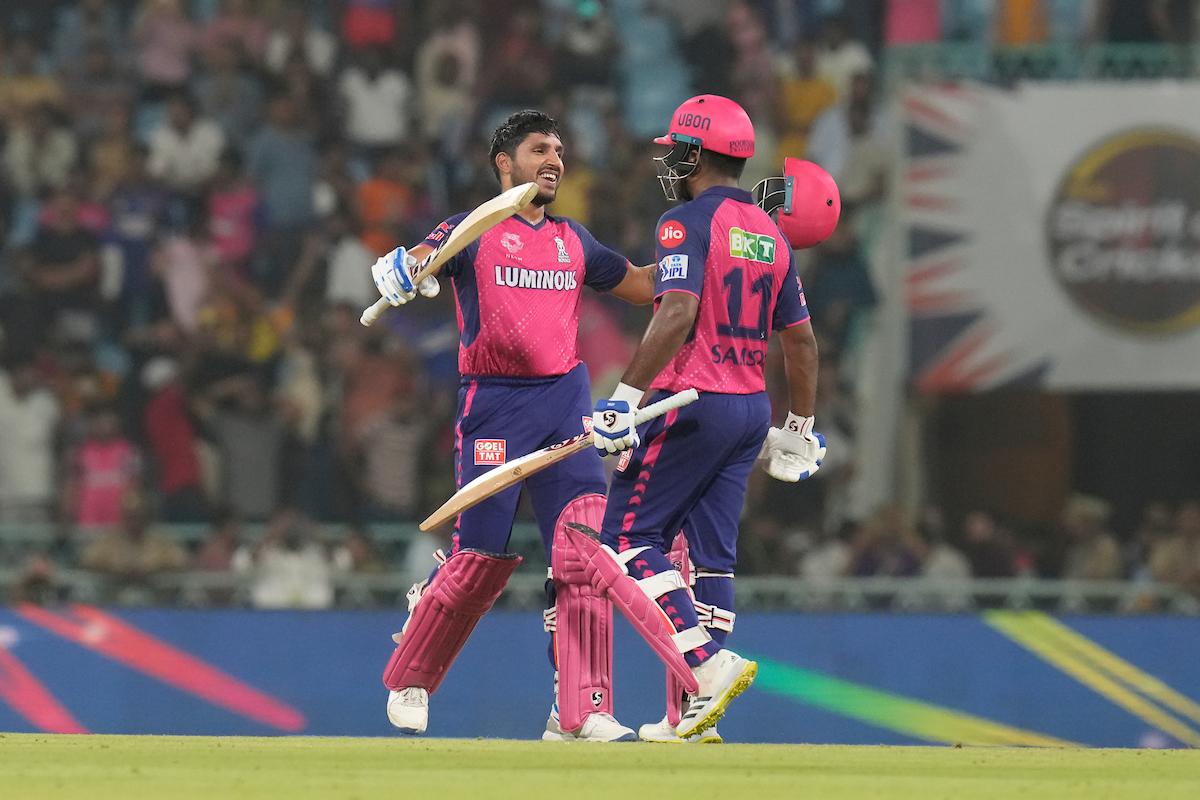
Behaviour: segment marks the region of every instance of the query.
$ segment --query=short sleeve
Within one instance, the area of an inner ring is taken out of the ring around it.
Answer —
[[[655,289],[655,299],[670,291],[683,291],[700,298],[704,279],[704,269],[708,254],[711,231],[712,209],[697,208],[697,204],[689,203],[670,210],[661,217],[656,228],[656,256],[658,260]]]
[[[421,243],[435,250],[442,246],[456,226],[467,216],[468,211],[451,216],[445,220],[429,233]],[[471,252],[472,248],[468,247],[454,256],[441,270],[442,275],[453,278],[461,273],[463,264],[468,257],[467,253]]]
[[[789,247],[789,266],[777,297],[771,326],[775,330],[779,330],[799,324],[810,321],[810,316],[807,306],[802,284],[799,277],[794,254]]]
[[[626,276],[629,265],[628,259],[600,243],[585,227],[572,220],[567,223],[578,237],[583,248],[585,272],[584,284],[598,291],[609,291],[620,283]]]

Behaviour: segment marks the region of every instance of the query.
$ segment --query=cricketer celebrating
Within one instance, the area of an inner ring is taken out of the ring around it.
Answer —
[[[493,170],[503,189],[535,181],[539,190],[532,204],[489,230],[448,262],[442,271],[452,279],[460,334],[459,368],[461,375],[455,430],[455,470],[459,488],[497,464],[581,433],[591,418],[590,378],[575,349],[582,289],[584,285],[645,305],[653,299],[653,267],[639,268],[601,244],[579,223],[545,213],[564,176],[563,146],[555,119],[534,110],[512,114],[493,134],[490,151]],[[556,695],[543,740],[635,740],[635,733],[612,718],[612,606],[585,578],[567,579],[557,567],[563,550],[555,545],[564,525],[572,521],[598,528],[605,501],[605,477],[599,455],[590,453],[563,461],[526,481],[551,568],[546,626],[552,637]],[[421,734],[427,727],[429,701],[478,620],[494,604],[521,558],[506,552],[520,495],[519,484],[462,513],[458,519],[451,553],[428,579],[409,590],[409,616],[382,678],[389,691],[388,719],[404,733]],[[373,275],[382,296],[393,305],[403,305],[418,292],[428,297],[438,294],[437,278],[431,277],[414,287],[410,279],[466,214],[445,219],[419,246],[397,249],[374,264]]]
[[[664,214],[657,225],[656,310],[640,345],[613,396],[596,404],[592,439],[600,453],[624,452],[611,486],[601,529],[601,540],[671,619],[674,637],[701,689],[689,698],[668,689],[668,717],[639,731],[644,740],[697,740],[719,720],[729,702],[752,683],[758,666],[722,646],[733,624],[736,541],[749,473],[760,456],[770,476],[791,483],[815,474],[824,455],[824,439],[813,431],[818,352],[791,248],[774,221],[737,184],[745,163],[754,153],[754,129],[744,109],[728,98],[703,94],[681,104],[666,134],[654,141],[671,149],[656,160],[666,198],[686,201]],[[773,429],[763,370],[771,332],[778,330],[785,358],[791,410],[782,428]],[[632,418],[647,392],[665,394],[689,387],[699,390],[700,400],[649,423],[639,435]],[[694,596],[688,592],[689,581],[667,556],[673,539],[682,528],[686,542],[685,562],[694,567]]]

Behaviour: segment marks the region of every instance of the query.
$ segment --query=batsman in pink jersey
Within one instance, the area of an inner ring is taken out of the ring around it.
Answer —
[[[580,223],[545,212],[564,175],[563,146],[555,120],[537,111],[522,111],[513,115],[493,133],[490,157],[502,190],[534,180],[540,189],[532,205],[494,227],[452,259],[441,271],[453,283],[460,334],[459,366],[461,375],[455,431],[455,475],[458,487],[506,461],[579,434],[591,423],[591,381],[575,350],[582,290],[587,286],[642,305],[653,301],[653,267],[638,268],[597,241]],[[600,456],[590,452],[568,459],[525,481],[551,566],[546,621],[555,673],[556,697],[543,738],[549,740],[633,741],[637,735],[612,717],[612,605],[570,561],[575,556],[562,540],[568,522],[598,528],[604,506],[605,479]],[[428,579],[409,592],[410,614],[384,673],[390,721],[405,733],[422,734],[427,727],[429,695],[435,692],[476,623],[499,596],[521,558],[506,551],[522,487],[516,486],[459,515],[450,554]],[[446,219],[420,244],[408,251],[399,248],[372,267],[381,295],[394,305],[439,292],[436,277],[413,286],[410,278],[467,214]]]
[[[671,149],[656,160],[667,199],[685,201],[662,216],[656,229],[658,262],[654,317],[614,396],[595,406],[593,439],[600,453],[622,452],[602,523],[601,540],[662,609],[674,627],[676,640],[700,688],[689,696],[669,677],[667,718],[641,728],[640,738],[655,741],[720,741],[713,728],[731,700],[751,685],[758,666],[723,646],[735,620],[733,583],[739,522],[751,468],[761,459],[770,476],[793,483],[815,474],[824,455],[824,438],[813,432],[818,353],[791,247],[774,220],[737,184],[747,159],[754,155],[754,129],[745,111],[728,98],[703,94],[680,105],[666,134],[654,141]],[[773,428],[763,372],[769,341],[777,331],[784,351],[791,409],[782,428]],[[632,416],[641,403],[691,386],[701,393],[698,401],[636,429]],[[814,197],[801,200],[830,209]]]

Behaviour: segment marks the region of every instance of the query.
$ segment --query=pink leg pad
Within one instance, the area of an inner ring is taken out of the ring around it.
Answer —
[[[638,584],[625,570],[612,551],[600,545],[598,534],[593,528],[573,522],[565,524],[563,532],[566,538],[584,560],[583,569],[592,585],[605,591],[615,607],[625,616],[669,670],[674,673],[686,690],[692,694],[700,689],[695,678],[672,638],[676,631],[670,620],[658,604],[644,593]]]
[[[587,714],[598,712],[612,713],[613,706],[611,681],[613,648],[612,605],[604,591],[593,586],[587,577],[582,557],[565,536],[565,523],[572,522],[597,527],[602,523],[606,499],[600,494],[588,494],[575,499],[564,508],[557,523],[551,551],[551,571],[556,587],[554,647],[559,676],[558,695],[560,725],[563,731],[576,731],[582,726]]]
[[[464,548],[452,555],[439,570],[412,611],[404,632],[383,673],[384,684],[391,690],[422,686],[432,694],[438,687],[478,621],[493,605],[522,559],[517,554],[500,554]]]

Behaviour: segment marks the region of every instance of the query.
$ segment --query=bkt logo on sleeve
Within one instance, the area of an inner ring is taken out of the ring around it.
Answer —
[[[659,280],[664,281],[680,279],[686,279],[688,274],[688,269],[689,257],[684,254],[669,254],[659,261]]]

